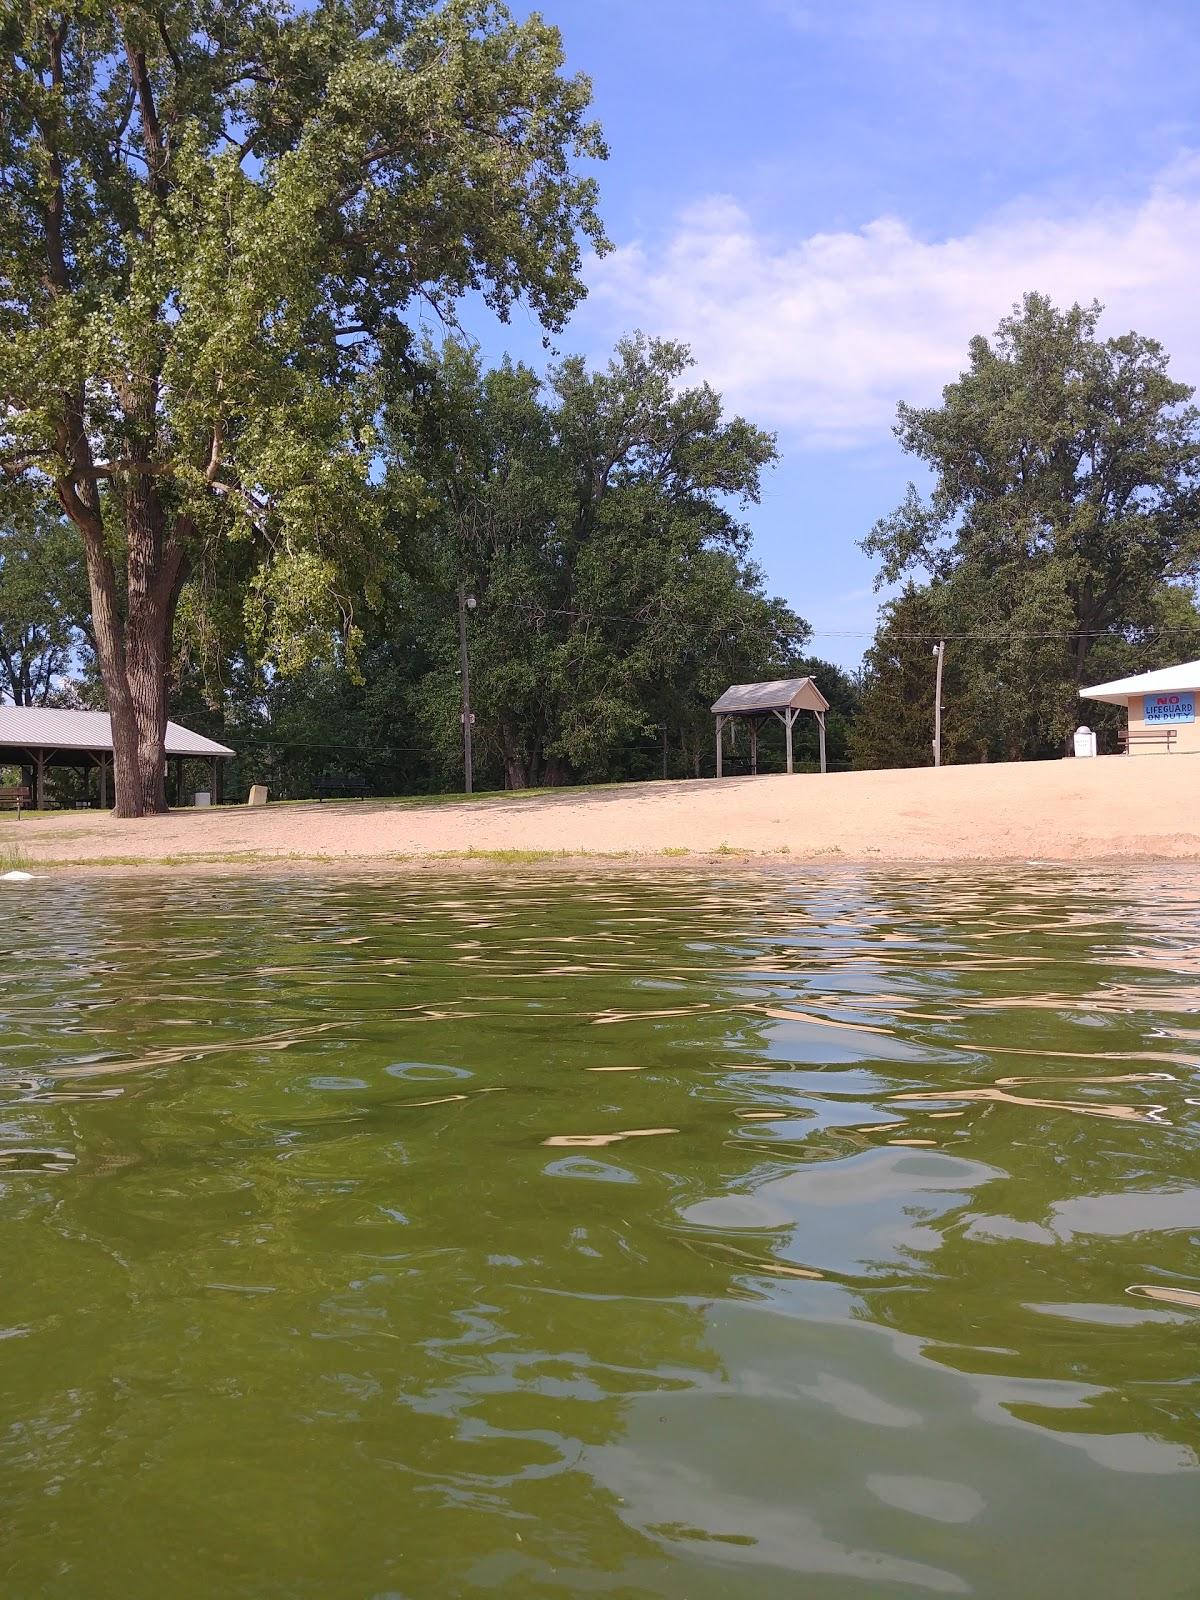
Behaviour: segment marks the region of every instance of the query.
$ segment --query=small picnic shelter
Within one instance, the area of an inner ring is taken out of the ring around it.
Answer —
[[[774,717],[783,725],[785,736],[786,772],[794,773],[793,746],[793,730],[796,719],[803,711],[815,715],[819,731],[820,771],[827,772],[825,714],[830,706],[811,677],[731,685],[711,707],[715,720],[716,744],[716,776],[723,775],[723,735],[726,724],[742,720],[749,726],[751,775],[757,775],[758,734],[760,727]]]
[[[108,808],[113,746],[110,718],[107,712],[39,707],[0,705],[0,766],[13,765],[30,774],[31,805],[40,809],[44,804],[45,773],[51,767],[76,769],[80,775],[80,804],[91,803],[90,774],[97,773],[98,803],[102,809]],[[167,722],[165,748],[168,772],[174,762],[175,788],[180,789],[184,760],[203,760],[211,767],[213,799],[219,795],[219,764],[235,755],[230,748],[172,722]]]

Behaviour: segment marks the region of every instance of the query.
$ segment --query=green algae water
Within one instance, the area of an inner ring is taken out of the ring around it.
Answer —
[[[1200,1588],[1200,877],[1192,868],[1063,871],[1033,866],[1007,873],[782,872],[699,876],[56,880],[4,886],[0,990],[0,1592],[10,1597],[617,1597],[842,1597],[911,1596],[1195,1597]]]

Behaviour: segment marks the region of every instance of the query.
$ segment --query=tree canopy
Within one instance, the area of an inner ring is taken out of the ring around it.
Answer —
[[[1078,719],[1077,691],[1103,660],[1136,658],[1138,647],[1160,634],[1166,615],[1187,610],[1200,563],[1200,418],[1189,386],[1171,379],[1162,345],[1135,333],[1103,339],[1098,332],[1099,306],[1056,309],[1045,297],[1030,294],[990,339],[972,339],[967,370],[944,390],[940,407],[899,406],[896,434],[905,450],[928,465],[935,481],[927,499],[911,487],[901,507],[874,527],[863,548],[881,559],[881,582],[918,574],[928,581],[926,617],[932,631],[965,636],[958,657],[960,733],[979,752],[1013,758],[1059,750]]]
[[[0,694],[23,706],[53,703],[65,693],[64,680],[75,664],[77,652],[86,645],[87,589],[82,546],[77,532],[64,519],[35,511],[9,497],[8,504],[0,498]]]
[[[704,749],[711,738],[706,706],[733,676],[787,663],[807,636],[807,626],[763,591],[761,575],[747,557],[748,534],[737,509],[758,499],[761,472],[776,456],[773,438],[739,417],[725,418],[719,397],[706,385],[683,385],[690,358],[683,346],[638,336],[621,341],[608,365],[595,371],[575,357],[552,368],[544,384],[531,369],[508,362],[487,373],[464,346],[450,342],[430,365],[430,382],[414,401],[406,389],[389,415],[391,476],[405,505],[410,482],[426,485],[422,577],[443,625],[431,631],[432,670],[421,695],[426,720],[453,752],[459,738],[452,595],[461,580],[479,599],[471,625],[473,704],[512,787],[608,774],[615,754],[632,740],[665,737],[687,761],[694,760],[698,715],[704,715]]]
[[[581,238],[603,247],[592,178],[576,172],[576,159],[604,155],[584,79],[563,75],[560,36],[536,16],[519,23],[492,0],[329,0],[310,8],[274,0],[185,0],[107,8],[76,0],[53,6],[18,0],[0,23],[7,68],[0,86],[0,396],[0,465],[64,510],[83,536],[99,665],[114,728],[118,812],[161,809],[167,662],[176,607],[185,580],[225,538],[253,543],[259,555],[251,587],[263,636],[286,652],[291,621],[307,605],[334,619],[352,612],[372,564],[375,498],[368,493],[381,368],[395,374],[410,361],[415,308],[449,314],[460,295],[475,290],[502,317],[522,298],[548,327],[558,327],[580,297]]]

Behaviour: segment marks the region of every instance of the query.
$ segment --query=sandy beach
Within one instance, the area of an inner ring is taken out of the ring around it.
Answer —
[[[92,812],[0,814],[0,849],[35,866],[173,866],[187,862],[238,865],[289,859],[349,862],[592,857],[647,861],[740,853],[751,857],[890,862],[1200,858],[1200,762],[1171,755],[1049,762],[663,783],[429,801],[373,800],[188,810],[131,822]]]

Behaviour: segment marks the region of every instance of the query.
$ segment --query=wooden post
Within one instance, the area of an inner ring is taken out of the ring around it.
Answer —
[[[793,724],[796,713],[790,708],[786,708],[784,714],[786,761],[786,771],[789,775],[794,773],[793,740]]]
[[[940,641],[933,651],[937,659],[935,691],[935,724],[933,744],[934,760],[935,767],[940,767],[942,754],[942,690],[945,641]]]
[[[44,807],[44,789],[46,757],[44,751],[34,752],[35,768],[34,805],[40,812]]]
[[[756,720],[750,719],[750,745],[751,775],[757,775],[757,746],[758,724]]]
[[[466,625],[466,612],[469,604],[472,608],[475,603],[474,597],[467,597],[464,583],[458,585],[458,627],[460,658],[461,692],[461,716],[463,731],[465,794],[473,793],[473,735],[470,696],[469,659]]]
[[[716,731],[716,777],[720,778],[723,774],[723,747],[722,734],[724,719],[720,713],[715,717]]]
[[[102,753],[99,757],[99,792],[100,810],[108,810],[108,756]]]
[[[824,712],[819,711],[816,713],[819,729],[820,763],[820,770],[823,774],[827,771],[826,748],[826,726]]]

